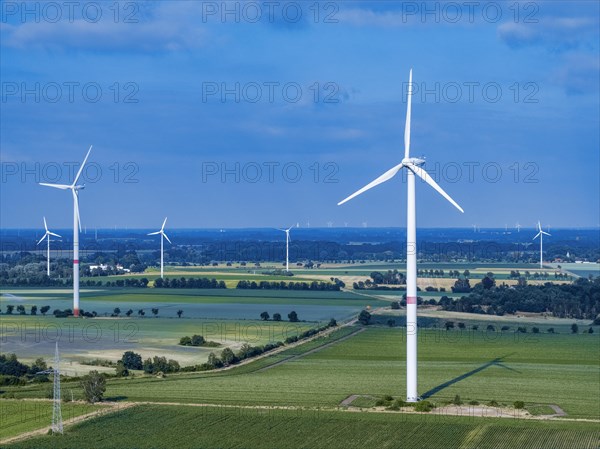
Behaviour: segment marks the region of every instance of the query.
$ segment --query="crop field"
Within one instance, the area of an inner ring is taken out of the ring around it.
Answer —
[[[600,434],[596,427],[589,423],[526,422],[516,419],[477,419],[462,417],[375,413],[351,413],[311,410],[273,410],[147,405],[127,409],[75,425],[62,436],[43,436],[6,446],[12,448],[52,449],[59,447],[66,449],[86,447],[92,441],[96,449],[120,447],[153,448],[167,448],[171,449],[192,447],[213,448],[267,448],[290,449],[300,448],[363,449],[368,447],[430,449],[457,447],[468,449],[513,449],[517,447],[543,449],[595,449]]]
[[[41,401],[23,401],[7,399],[0,399],[0,440],[19,434],[48,426],[51,421],[52,413],[52,402],[47,400]],[[102,405],[93,405],[82,403],[67,402],[63,404],[62,409],[63,420],[67,420],[85,414],[93,412],[103,407]]]
[[[531,404],[557,404],[572,418],[600,418],[599,401],[590,392],[600,390],[600,364],[598,357],[600,334],[567,335],[563,334],[546,335],[428,330],[420,332],[419,357],[420,393],[435,401],[449,400],[457,394],[464,400],[476,400],[483,403],[493,400],[509,405],[518,400]],[[316,406],[336,406],[351,394],[404,396],[405,392],[404,331],[400,328],[369,328],[363,332],[321,350],[276,366],[266,371],[237,374],[234,368],[225,376],[215,373],[198,373],[170,376],[166,379],[140,378],[108,381],[107,396],[137,401],[179,402],[242,405]],[[26,393],[35,396],[35,388]]]

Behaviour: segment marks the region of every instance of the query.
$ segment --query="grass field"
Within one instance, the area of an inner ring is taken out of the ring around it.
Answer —
[[[147,405],[131,408],[75,425],[62,436],[43,436],[5,447],[41,449],[93,447],[97,449],[111,448],[167,448],[171,449],[195,447],[210,448],[285,449],[306,448],[350,449],[379,448],[444,449],[452,447],[470,449],[507,449],[524,448],[547,449],[592,449],[597,447],[599,431],[592,423],[535,422],[509,419],[477,419],[461,417],[374,413],[352,413],[310,410],[266,410]]]
[[[50,425],[52,417],[52,401],[23,401],[7,399],[0,399],[0,440],[9,437],[44,427]],[[62,412],[63,420],[67,420],[78,416],[96,411],[103,406],[68,402],[62,404]]]

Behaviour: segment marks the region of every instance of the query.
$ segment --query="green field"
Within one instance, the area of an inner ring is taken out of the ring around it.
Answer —
[[[0,399],[0,440],[9,437],[33,430],[42,428],[50,425],[52,416],[52,401],[23,401],[7,399]],[[104,406],[68,402],[62,404],[62,412],[63,420],[68,420],[72,418],[98,410]]]
[[[563,408],[569,417],[600,419],[600,403],[591,392],[600,390],[600,363],[598,357],[600,335],[530,334],[524,337],[517,334],[462,333],[458,331],[422,330],[419,347],[420,393],[429,395],[431,400],[442,402],[458,394],[465,400],[476,400],[483,403],[493,400],[509,405],[518,399],[533,404],[556,404]],[[352,394],[405,396],[404,330],[399,328],[370,328],[365,331],[325,349],[274,367],[266,371],[237,375],[235,368],[225,376],[215,373],[200,373],[170,376],[166,379],[142,378],[108,381],[107,395],[135,401],[188,402],[243,405],[335,406]],[[26,395],[35,395],[35,389],[30,389]]]
[[[462,417],[372,413],[352,413],[310,410],[269,410],[147,405],[128,409],[76,425],[61,436],[43,436],[5,447],[41,449],[93,447],[99,449],[130,448],[239,448],[256,449],[267,448],[290,449],[300,448],[323,449],[405,448],[418,449],[445,449],[453,447],[469,449],[504,449],[524,448],[547,449],[591,449],[597,447],[599,432],[595,425],[588,423],[528,422],[516,419],[477,419]]]

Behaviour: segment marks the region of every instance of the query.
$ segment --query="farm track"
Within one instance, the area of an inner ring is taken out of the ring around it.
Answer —
[[[364,331],[366,328],[358,328],[350,334],[332,342],[325,344],[304,353],[303,354],[293,355],[283,360],[277,362],[271,365],[261,368],[253,372],[259,373],[270,369],[285,363],[287,363],[311,354],[315,353],[331,346],[337,344],[346,340]]]

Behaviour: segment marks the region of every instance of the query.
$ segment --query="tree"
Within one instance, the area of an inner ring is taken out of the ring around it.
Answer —
[[[91,403],[95,403],[101,401],[106,390],[106,384],[105,377],[97,371],[89,371],[89,374],[83,377],[80,382],[80,386],[82,387],[85,399]]]
[[[36,305],[34,305],[31,307],[30,314],[33,315],[37,315],[37,309],[38,309]]]
[[[17,307],[17,311],[18,311],[20,315],[24,315],[26,314],[25,307],[22,305],[18,305]]]
[[[191,338],[191,345],[194,346],[201,346],[205,344],[206,342],[205,338],[203,336],[199,335],[193,335]]]
[[[269,320],[270,316],[268,312],[265,311],[260,314],[260,318],[264,321],[265,321]]]
[[[470,272],[467,268],[467,270],[464,270],[463,275],[465,278],[469,278],[470,276]]]
[[[461,329],[465,329],[466,327],[465,323],[461,322],[458,323],[458,328]]]
[[[137,312],[139,316],[143,316],[145,315],[145,311],[143,309],[139,309],[138,312]]]
[[[127,368],[123,365],[122,361],[118,361],[116,367],[115,366],[116,372],[116,376],[119,377],[125,377],[129,376],[129,372]]]
[[[14,307],[16,306],[12,305],[7,305],[7,309],[6,314],[8,315],[12,315],[13,313]]]
[[[337,326],[337,322],[335,318],[331,318],[329,323],[328,326],[331,327],[335,327]]]
[[[481,283],[483,287],[483,288],[488,290],[495,286],[495,281],[492,277],[486,276],[482,279]]]
[[[191,339],[189,336],[185,336],[180,339],[179,345],[187,346],[191,346],[192,344]]]
[[[532,331],[534,334],[538,334],[540,331],[541,330],[537,327],[533,327],[532,330]]]
[[[49,310],[50,310],[50,306],[42,306],[40,310],[43,316],[44,314],[44,317]]]
[[[235,355],[231,349],[229,348],[224,348],[221,354],[221,360],[225,365],[229,365],[234,364],[237,360]]]
[[[290,322],[297,322],[299,321],[297,313],[295,311],[291,311],[288,315],[288,318]]]
[[[273,321],[281,321],[281,314],[279,313],[275,313],[273,316]]]
[[[397,301],[393,301],[391,304],[391,309],[396,310],[400,309],[400,303]]]
[[[118,307],[114,308],[114,312],[113,310],[114,315],[119,316],[121,312],[121,309]]]
[[[494,326],[490,324],[490,325],[487,326],[486,330],[489,331],[493,331],[491,332],[495,331],[495,327]]]
[[[182,318],[181,317],[183,313],[183,310],[179,309],[177,312],[178,318]]]
[[[571,331],[573,334],[577,334],[578,333],[578,329],[579,329],[577,324],[575,323],[574,322],[571,326]]]
[[[151,310],[154,316],[156,317],[158,315],[159,311],[159,309],[157,308],[152,308]]]
[[[132,351],[126,351],[122,357],[121,362],[125,368],[130,369],[141,370],[143,367],[142,356]]]
[[[593,334],[594,332],[593,328],[591,326],[588,330],[589,335],[590,334]]]
[[[368,311],[364,310],[362,310],[359,315],[358,317],[358,321],[362,324],[364,325],[368,325],[371,319],[371,315]]]
[[[553,327],[549,328],[547,330],[548,333],[555,333],[555,331]]]
[[[129,317],[133,314],[133,310],[131,309],[130,309],[126,312],[126,316]]]
[[[452,321],[448,321],[446,322],[445,323],[445,327],[447,331],[454,328],[455,326],[454,327],[454,322]]]
[[[208,357],[207,364],[213,368],[219,368],[223,366],[223,362],[213,353],[211,352]]]

